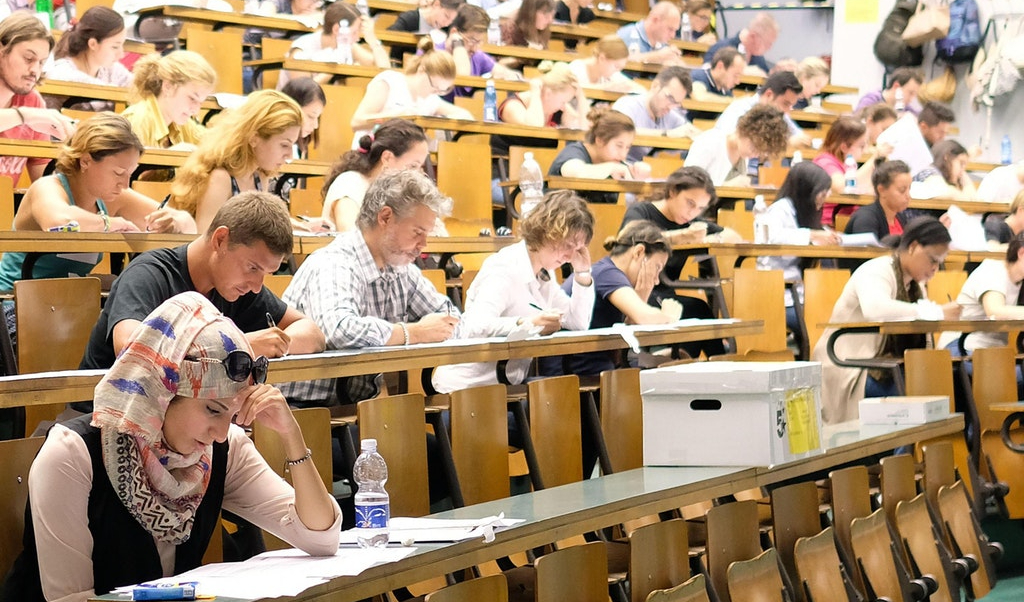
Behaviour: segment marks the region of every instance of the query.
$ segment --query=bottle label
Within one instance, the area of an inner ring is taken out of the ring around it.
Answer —
[[[375,529],[382,529],[388,527],[389,515],[389,503],[384,503],[380,504],[357,504],[355,507],[355,526],[358,528]]]

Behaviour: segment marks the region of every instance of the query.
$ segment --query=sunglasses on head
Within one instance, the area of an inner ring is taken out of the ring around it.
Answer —
[[[185,358],[192,361],[220,363],[224,368],[229,379],[235,382],[245,382],[251,377],[254,384],[262,384],[266,382],[269,363],[268,359],[262,355],[254,359],[245,350],[235,350],[228,353],[225,359],[201,357],[203,358]]]

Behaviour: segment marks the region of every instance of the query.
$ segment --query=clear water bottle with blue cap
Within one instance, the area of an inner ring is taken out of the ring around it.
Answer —
[[[855,194],[857,187],[857,164],[855,159],[852,154],[847,154],[844,163],[845,170],[844,173],[844,193],[849,194]]]
[[[498,122],[497,107],[497,97],[495,84],[493,79],[488,79],[486,83],[484,101],[484,121],[489,122]]]
[[[1010,135],[1006,134],[1002,137],[1001,144],[1001,165],[1010,165],[1013,161],[1012,144]]]
[[[363,548],[386,546],[389,540],[389,531],[388,526],[390,515],[389,496],[384,487],[388,477],[387,464],[378,452],[376,439],[362,439],[361,444],[361,452],[353,465],[353,477],[358,487],[354,496],[355,518],[355,532],[358,545]]]
[[[532,152],[525,152],[520,169],[518,183],[523,199],[520,206],[520,216],[524,217],[530,211],[543,199],[544,184],[542,171]]]
[[[680,39],[684,41],[692,41],[692,27],[690,22],[690,18],[688,13],[684,11],[681,17]]]
[[[494,46],[501,45],[501,33],[499,21],[497,18],[491,18],[487,30],[487,44]]]

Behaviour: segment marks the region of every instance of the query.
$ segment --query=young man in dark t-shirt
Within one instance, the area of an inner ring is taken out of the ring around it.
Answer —
[[[108,369],[136,328],[149,313],[167,299],[182,292],[196,291],[204,294],[245,333],[256,355],[280,357],[290,353],[315,353],[325,349],[324,336],[314,322],[279,299],[263,285],[264,276],[275,272],[293,244],[290,218],[280,199],[268,193],[247,191],[233,197],[219,211],[204,235],[186,246],[150,251],[133,260],[113,284],[108,299],[92,333],[79,369]]]

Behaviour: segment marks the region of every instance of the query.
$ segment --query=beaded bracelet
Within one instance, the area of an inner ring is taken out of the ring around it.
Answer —
[[[305,455],[301,458],[296,460],[290,460],[286,459],[285,463],[284,472],[288,473],[292,467],[306,462],[311,459],[312,455],[311,449],[307,447]]]

